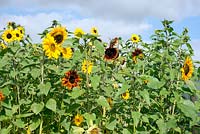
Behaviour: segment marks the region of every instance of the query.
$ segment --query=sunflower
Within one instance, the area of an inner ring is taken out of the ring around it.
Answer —
[[[74,117],[74,122],[76,126],[80,126],[80,125],[83,121],[84,120],[82,115],[78,114]]]
[[[67,38],[68,34],[65,27],[58,26],[60,27],[56,27],[51,30],[49,34],[48,32],[49,35],[53,37],[55,41],[58,45],[62,45],[62,44]]]
[[[86,134],[102,134],[100,129],[97,125],[93,125],[87,130]]]
[[[129,99],[130,95],[129,91],[127,90],[126,92],[122,94],[122,98],[125,100]]]
[[[65,48],[62,48],[61,51],[63,58],[68,59],[70,59],[71,58],[73,53],[71,48],[69,47]]]
[[[6,49],[7,47],[4,43],[0,43],[0,46],[3,48],[1,49]]]
[[[52,36],[48,36],[45,38],[44,39],[42,43],[43,45],[43,51],[44,49],[45,53],[48,57],[49,58],[54,58],[58,59],[58,56],[59,58],[61,48],[60,45],[57,45],[53,37]]]
[[[194,71],[193,65],[192,61],[190,57],[187,57],[182,68],[181,67],[182,77],[183,80],[187,80],[191,78]]]
[[[112,60],[116,59],[119,55],[119,50],[116,48],[107,48],[105,51],[104,59],[108,60]]]
[[[62,79],[62,85],[68,88],[68,90],[72,90],[72,88],[77,87],[79,83],[81,80],[79,76],[76,71],[72,70],[69,71],[65,73],[65,77],[63,78]]]
[[[93,63],[91,61],[85,60],[82,62],[82,70],[85,74],[86,73],[90,74],[92,71]]]
[[[15,40],[14,32],[15,31],[11,29],[7,29],[7,31],[6,29],[2,35],[2,39],[6,42],[9,43]]]
[[[140,37],[136,34],[132,34],[131,39],[130,40],[134,43],[138,43],[140,41]]]
[[[98,35],[98,29],[96,27],[92,27],[90,31],[92,35]]]
[[[21,31],[16,29],[14,30],[15,40],[20,41],[22,40],[23,36],[24,35],[20,32]]]
[[[137,57],[139,57],[139,59],[142,59],[144,55],[141,49],[137,48],[136,48],[134,52],[132,52],[132,58],[135,63],[137,63]]]
[[[25,33],[25,31],[24,27],[20,26],[19,27],[18,25],[17,30],[19,30],[22,35],[23,37]]]
[[[80,28],[76,28],[74,32],[75,37],[80,38],[86,33]]]
[[[109,104],[111,108],[113,105],[113,99],[109,97],[108,99],[107,97],[107,101]]]
[[[0,92],[0,101],[2,101],[6,98],[5,97],[1,91]]]

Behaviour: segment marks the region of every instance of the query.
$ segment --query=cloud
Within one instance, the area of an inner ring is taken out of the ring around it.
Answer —
[[[194,60],[200,61],[200,46],[199,48],[200,43],[200,39],[195,39],[190,42],[192,43],[190,43],[194,51],[193,61]],[[200,66],[200,65],[199,64],[199,66]]]

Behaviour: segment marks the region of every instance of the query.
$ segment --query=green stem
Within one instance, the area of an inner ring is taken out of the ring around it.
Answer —
[[[42,117],[40,125],[39,134],[42,134],[42,131],[43,127],[42,129],[43,123],[43,119]]]

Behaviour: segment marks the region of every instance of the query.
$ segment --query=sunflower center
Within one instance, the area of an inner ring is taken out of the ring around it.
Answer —
[[[70,83],[72,83],[72,85],[75,81],[75,77],[71,75],[69,79]]]
[[[137,38],[135,37],[131,37],[134,39],[132,40],[137,40]]]
[[[99,129],[95,128],[91,130],[91,134],[98,134],[98,130]]]
[[[116,49],[114,48],[109,48],[111,49],[107,49],[105,52],[105,54],[109,57],[111,57],[115,55],[116,53]]]
[[[54,40],[57,41],[55,42],[59,44],[60,43],[63,41],[63,35],[59,34],[55,36],[54,35]]]
[[[188,65],[186,65],[188,64],[184,65],[184,70],[186,76],[188,73],[189,73],[190,69]]]
[[[95,33],[97,33],[97,30],[95,29],[92,31]]]
[[[55,51],[55,44],[51,44],[50,49],[53,51]]]
[[[9,39],[13,38],[11,37],[13,36],[9,33],[5,36]]]

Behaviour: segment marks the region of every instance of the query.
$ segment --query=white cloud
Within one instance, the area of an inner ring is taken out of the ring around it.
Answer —
[[[191,41],[191,45],[194,51],[193,61],[194,60],[200,61],[200,46],[199,48],[200,44],[200,39],[195,39]],[[199,66],[200,66],[200,65],[199,64]]]

